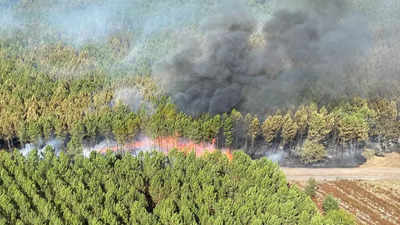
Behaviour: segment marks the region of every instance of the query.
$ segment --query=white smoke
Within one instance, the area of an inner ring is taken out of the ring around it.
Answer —
[[[113,104],[120,102],[127,105],[130,109],[132,112],[136,112],[143,108],[144,109],[148,112],[150,112],[154,111],[154,107],[153,106],[150,102],[146,101],[144,97],[140,91],[137,89],[132,87],[130,88],[125,88],[117,89],[114,94]]]
[[[40,139],[35,143],[29,143],[25,144],[25,146],[19,150],[20,152],[23,156],[27,156],[32,150],[38,150],[38,153],[40,156],[43,155],[44,151],[48,146],[55,150],[55,154],[58,156],[64,146],[64,141],[61,140],[56,138],[54,138],[48,141],[45,141],[41,139]]]
[[[83,150],[82,152],[83,156],[88,157],[89,157],[92,152],[102,153],[106,153],[108,151],[124,153],[130,152],[132,155],[136,155],[142,152],[150,152],[155,151],[158,149],[154,142],[151,138],[148,137],[143,135],[139,135],[138,137],[124,145],[119,145],[116,141],[107,139],[102,141],[97,144],[93,146],[83,146]],[[140,145],[135,145],[135,143],[140,143]]]
[[[89,6],[84,8],[65,10],[64,9],[52,10],[48,17],[51,25],[54,29],[57,32],[66,40],[70,42],[76,46],[80,46],[88,42],[93,41],[104,40],[115,28],[111,23],[113,15],[115,17],[116,12],[112,10],[109,6],[97,5]]]
[[[10,33],[23,26],[22,25],[17,19],[13,11],[8,9],[2,9],[0,6],[0,32],[4,32],[7,34],[9,31]]]
[[[273,162],[278,163],[279,163],[283,160],[287,153],[282,150],[280,150],[276,152],[268,152],[266,153],[266,157]]]

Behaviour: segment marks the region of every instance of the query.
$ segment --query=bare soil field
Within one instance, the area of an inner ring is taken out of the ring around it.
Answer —
[[[362,181],[338,180],[336,181],[332,181],[318,182],[318,187],[317,194],[313,199],[321,210],[322,212],[322,203],[325,196],[329,194],[333,195],[338,200],[340,207],[346,210],[355,216],[359,224],[372,225],[400,225],[400,180],[384,181]],[[293,183],[303,189],[307,182],[301,181],[294,181]]]
[[[298,185],[300,188],[304,188],[308,179],[313,178],[317,180],[318,186],[317,195],[313,199],[321,210],[322,202],[325,196],[329,194],[333,195],[338,201],[341,207],[354,215],[360,224],[377,225],[400,225],[400,154],[396,153],[392,153],[382,157],[374,157],[366,163],[358,168],[282,168],[286,175],[290,183]]]

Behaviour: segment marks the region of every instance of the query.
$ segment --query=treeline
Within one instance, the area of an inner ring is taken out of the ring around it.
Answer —
[[[185,138],[200,142],[216,142],[217,147],[224,148],[242,149],[251,155],[255,155],[260,146],[267,146],[269,150],[283,149],[302,158],[304,162],[311,163],[323,159],[329,150],[339,152],[361,149],[369,142],[374,142],[383,149],[399,143],[400,129],[400,122],[398,118],[398,106],[395,101],[381,98],[368,100],[359,98],[352,99],[326,108],[312,104],[301,106],[291,111],[270,113],[266,116],[243,114],[235,110],[221,115],[204,114],[195,118],[178,110],[167,97],[157,94],[160,90],[149,77],[143,76],[118,82],[95,70],[74,78],[66,79],[55,78],[32,67],[20,63],[20,59],[0,54],[0,142],[4,148],[22,147],[27,143],[58,138],[65,140],[68,154],[78,154],[83,144],[92,145],[104,139],[115,139],[120,145],[133,140],[139,134],[145,134],[153,138],[172,136]],[[134,88],[140,91],[146,101],[152,107],[145,107],[135,112],[131,112],[128,106],[116,101],[114,94],[121,86]]]
[[[217,146],[221,147],[237,149],[241,148],[251,155],[255,155],[260,146],[267,146],[270,151],[281,149],[301,158],[306,163],[312,163],[322,160],[327,154],[328,149],[340,154],[344,151],[351,151],[362,150],[370,142],[376,143],[380,151],[399,144],[400,132],[400,122],[398,118],[397,106],[396,102],[383,99],[368,100],[356,98],[333,107],[329,111],[324,107],[319,107],[313,104],[298,107],[296,111],[288,111],[284,113],[277,111],[260,119],[258,115],[243,114],[235,110],[228,114],[212,116],[205,114],[196,119],[177,111],[171,103],[160,105],[155,114],[151,115],[149,126],[154,137],[170,136],[174,135],[198,141],[209,141],[216,139]]]
[[[325,215],[321,215],[312,200],[295,186],[289,187],[284,175],[277,165],[265,159],[252,161],[246,154],[235,152],[233,160],[229,161],[222,153],[218,152],[198,158],[193,153],[186,156],[180,152],[173,152],[166,156],[161,153],[141,154],[137,157],[126,154],[122,155],[110,154],[103,155],[92,153],[88,158],[81,156],[75,158],[74,160],[62,153],[57,157],[51,148],[47,148],[41,158],[36,151],[32,151],[26,158],[17,151],[11,152],[0,151],[0,223],[5,225],[34,224],[68,225],[87,224],[139,224],[143,225],[172,224],[261,224],[347,225],[355,224],[354,219],[342,210],[330,210]]]

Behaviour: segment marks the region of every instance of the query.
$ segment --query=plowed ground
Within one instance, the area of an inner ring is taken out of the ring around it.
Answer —
[[[354,215],[357,219],[359,224],[374,225],[400,225],[400,181],[360,181],[339,180],[335,181],[319,182],[318,185],[317,196],[313,199],[321,210],[322,206],[322,203],[325,196],[329,194],[333,195],[338,201],[341,207]],[[296,184],[302,188],[305,186],[306,182],[301,182],[297,181]]]
[[[299,168],[282,168],[286,174],[290,183],[298,185],[300,188],[304,188],[309,178],[311,177],[317,180],[318,185],[317,194],[313,199],[317,204],[320,209],[322,209],[322,203],[325,196],[329,194],[333,195],[338,201],[341,207],[354,215],[360,224],[371,225],[400,225],[400,162],[398,153],[396,153],[384,158],[376,158],[360,168],[348,168],[344,169],[340,168],[321,169]]]

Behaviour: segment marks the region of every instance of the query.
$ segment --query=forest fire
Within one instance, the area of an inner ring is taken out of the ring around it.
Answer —
[[[208,143],[204,142],[196,143],[190,140],[186,140],[178,137],[171,136],[169,137],[161,137],[156,139],[152,139],[148,137],[141,138],[140,140],[136,140],[123,145],[115,145],[101,148],[95,151],[103,154],[109,151],[117,152],[119,151],[124,152],[128,152],[137,153],[141,151],[148,150],[157,150],[161,152],[167,153],[172,150],[176,149],[176,150],[184,152],[186,154],[194,151],[197,157],[201,156],[208,152],[213,152],[217,150],[215,143],[215,139],[213,139],[212,143]],[[227,156],[228,160],[232,160],[233,156],[230,149],[225,148],[220,150]]]

